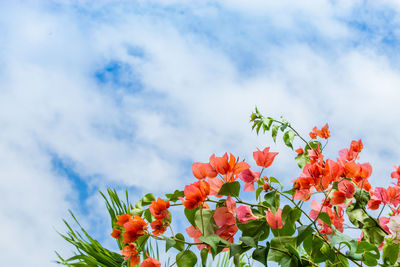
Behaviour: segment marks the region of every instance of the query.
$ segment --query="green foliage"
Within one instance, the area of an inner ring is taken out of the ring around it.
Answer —
[[[240,184],[238,181],[234,181],[236,182],[224,183],[222,186],[218,194],[227,196],[229,195],[237,197],[239,196],[240,188]]]

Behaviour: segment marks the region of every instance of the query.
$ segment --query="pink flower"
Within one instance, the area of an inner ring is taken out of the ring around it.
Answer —
[[[251,220],[256,220],[260,218],[254,215],[249,207],[245,205],[241,205],[240,207],[236,209],[236,214],[238,218],[239,222],[246,224]]]
[[[243,181],[245,182],[244,192],[245,191],[255,191],[254,184],[259,178],[261,173],[253,171],[249,169],[246,169],[239,174],[239,178]]]
[[[235,214],[236,207],[236,203],[230,195],[229,195],[226,200],[226,204],[227,208],[230,213]]]
[[[282,210],[280,209],[279,208],[275,214],[274,214],[270,211],[265,211],[266,215],[266,219],[272,230],[273,229],[280,229],[283,227],[282,218],[281,219],[282,214]]]
[[[213,217],[216,224],[221,227],[224,226],[228,225],[232,225],[236,224],[236,222],[235,218],[231,212],[230,213],[227,207],[220,207],[215,210]]]
[[[208,183],[209,181],[210,187],[210,195],[214,195],[218,197],[221,197],[218,193],[224,183],[224,181],[223,181],[218,178],[209,178]]]
[[[266,147],[263,151],[261,151],[257,148],[258,151],[253,152],[253,157],[257,164],[259,166],[267,168],[267,167],[271,166],[272,163],[275,157],[278,153],[276,152],[269,152],[270,147]]]

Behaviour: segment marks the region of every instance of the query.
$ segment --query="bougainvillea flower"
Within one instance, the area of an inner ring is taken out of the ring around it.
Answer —
[[[212,178],[216,177],[218,173],[217,172],[211,165],[210,163],[204,163],[196,162],[192,164],[192,171],[194,176],[198,179],[203,179],[207,177]]]
[[[377,210],[379,207],[381,203],[381,201],[374,199],[370,199],[367,204],[368,204],[368,208],[372,210]]]
[[[136,249],[136,244],[134,243],[132,244],[126,245],[121,252],[121,253],[124,257],[125,255],[124,260],[129,260],[131,266],[135,266],[139,264],[140,262],[140,255],[139,257],[138,252]]]
[[[215,211],[213,215],[214,220],[216,224],[217,225],[221,227],[227,225],[231,225],[236,224],[236,220],[233,214],[229,211],[227,207],[218,207]]]
[[[239,222],[244,223],[242,224],[246,224],[251,220],[256,220],[260,218],[256,216],[252,213],[251,208],[245,205],[241,205],[240,207],[236,209],[236,214],[238,218]]]
[[[391,173],[391,178],[398,179],[398,185],[400,182],[400,164],[399,167],[395,166],[394,167],[396,170]]]
[[[254,184],[259,178],[260,176],[260,173],[255,171],[249,170],[251,169],[246,169],[239,174],[239,178],[243,181],[245,182],[244,190],[245,192],[250,191],[255,191]]]
[[[213,154],[210,158],[210,163],[214,168],[217,172],[223,175],[223,179],[227,182],[232,182],[236,180],[238,178],[234,175],[236,175],[243,171],[243,170],[251,168],[250,167],[250,165],[243,161],[238,161],[230,152],[230,154],[229,158],[227,153],[226,153],[221,157],[217,157]]]
[[[227,208],[230,213],[235,214],[236,208],[236,203],[234,199],[229,195],[226,200],[226,206]]]
[[[117,225],[122,226],[132,217],[130,214],[123,214],[119,216],[118,217],[118,218],[116,222]]]
[[[322,130],[320,130],[315,126],[309,134],[310,138],[315,140],[318,135],[320,138],[327,139],[330,137],[330,133],[328,124],[327,124],[320,129]]]
[[[123,242],[125,243],[129,243],[134,242],[141,236],[145,234],[145,230],[147,229],[147,224],[140,216],[136,215],[134,215],[132,219],[131,217],[123,226],[124,227],[126,231],[123,235]]]
[[[396,186],[392,187],[388,187],[388,189],[386,191],[389,199],[389,203],[396,206],[400,204],[400,188],[399,186]]]
[[[340,191],[335,191],[335,193],[334,191],[330,200],[330,204],[335,205],[341,204],[345,202],[346,198],[346,194],[344,192]]]
[[[225,225],[221,227],[216,230],[216,234],[220,237],[231,243],[235,242],[234,241],[234,236],[238,230],[238,228],[236,224],[231,224],[233,225]]]
[[[196,227],[195,229],[192,225],[187,228],[186,227],[186,231],[189,237],[193,238],[195,243],[199,243],[203,242],[198,238],[203,235],[202,234],[200,230]],[[201,250],[208,247],[207,245],[197,245],[198,249]]]
[[[112,237],[116,239],[118,239],[120,236],[121,230],[117,229],[113,229],[113,232],[111,234]]]
[[[361,169],[360,174],[359,174],[362,179],[366,179],[370,177],[372,173],[372,165],[371,167],[370,163],[362,163],[364,164],[360,164]]]
[[[140,267],[160,267],[161,265],[161,263],[156,259],[150,257],[148,258],[141,263]]]
[[[350,147],[350,151],[357,153],[360,153],[361,152],[363,148],[363,144],[361,140],[361,139],[357,141],[353,140],[351,143]]]
[[[268,224],[270,225],[271,229],[280,229],[283,227],[282,218],[281,219],[282,214],[282,210],[280,209],[278,209],[274,215],[272,212],[273,211],[265,211],[266,215],[266,219]]]
[[[387,227],[388,227],[391,233],[397,236],[398,233],[400,233],[400,215],[396,215],[391,217],[390,218],[388,224],[387,222]]]
[[[304,152],[303,148],[299,147],[301,148],[296,149],[295,152],[300,155],[303,154],[304,154]]]
[[[269,152],[270,147],[266,147],[263,151],[260,151],[257,147],[257,151],[253,152],[253,157],[256,162],[256,163],[258,166],[267,168],[267,167],[271,166],[274,160],[274,159],[278,153],[279,152]]]
[[[165,227],[169,224],[168,223],[164,224],[165,223],[161,220],[154,220],[150,225],[153,231],[152,232],[153,235],[158,236],[162,234],[166,231],[167,228]]]
[[[208,183],[209,181],[210,189],[210,195],[214,195],[218,197],[222,197],[220,196],[218,196],[218,194],[220,190],[224,183],[225,182],[218,178],[209,178]]]
[[[185,200],[181,197],[178,199],[182,200],[182,204],[188,209],[193,209],[197,207],[202,203],[204,202],[207,197],[210,193],[210,186],[207,181],[201,180],[199,181],[185,186],[184,190]]]
[[[349,178],[353,178],[357,177],[360,174],[361,170],[361,166],[354,161],[355,160],[353,160],[346,163],[345,162],[344,169],[344,173],[345,177]]]
[[[352,198],[355,191],[355,187],[353,183],[347,180],[344,180],[339,183],[338,184],[338,190],[345,193],[346,198]]]
[[[155,201],[152,201],[152,203],[149,208],[150,211],[152,215],[153,216],[157,219],[165,219],[163,218],[169,219],[169,214],[168,209],[170,206],[170,205],[169,201],[164,201],[163,199],[159,198]]]
[[[380,217],[379,220],[380,225],[388,232],[390,231],[389,226],[388,228],[387,223],[391,220],[387,217]]]

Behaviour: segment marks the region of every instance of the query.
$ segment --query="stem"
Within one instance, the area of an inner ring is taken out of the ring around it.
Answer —
[[[386,205],[387,204],[384,204],[377,218],[378,221],[380,217]]]

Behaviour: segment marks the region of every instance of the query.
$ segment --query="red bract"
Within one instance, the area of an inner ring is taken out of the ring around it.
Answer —
[[[256,216],[254,216],[254,215],[249,207],[245,205],[241,205],[240,207],[236,209],[236,214],[238,218],[239,222],[244,223],[242,224],[246,224],[251,220],[255,220],[260,219]]]
[[[121,253],[124,257],[125,255],[124,260],[128,260],[128,258],[131,265],[131,266],[135,266],[139,264],[140,262],[140,256],[138,255],[138,251],[136,251],[136,247],[137,245],[133,243],[133,244],[126,245],[121,252]]]
[[[399,167],[395,166],[394,167],[396,170],[391,173],[391,178],[398,179],[398,180],[397,184],[400,185],[400,164]]]
[[[134,215],[134,217],[129,219],[123,226],[124,227],[126,231],[123,235],[123,242],[125,243],[129,243],[134,242],[141,236],[145,234],[145,230],[147,229],[147,224],[140,216],[136,215]]]
[[[112,237],[116,239],[119,239],[121,231],[122,230],[117,229],[113,229],[113,232],[111,234]]]
[[[257,147],[257,151],[253,152],[253,157],[256,162],[256,163],[258,166],[266,168],[272,165],[274,159],[278,153],[276,152],[269,152],[270,147],[266,147],[263,151],[260,151]]]
[[[346,194],[344,192],[338,191],[334,191],[336,192],[333,192],[330,202],[330,204],[335,205],[341,204],[345,202],[346,198]]]
[[[281,229],[283,226],[282,217],[281,219],[282,214],[282,210],[280,209],[278,209],[275,214],[270,211],[265,211],[266,215],[266,219],[272,230],[273,229]]]
[[[163,199],[159,198],[158,197],[157,201],[152,201],[152,203],[149,208],[150,211],[153,216],[157,219],[165,219],[163,218],[169,219],[169,214],[168,209],[170,206],[170,205],[169,201],[164,201]]]
[[[141,263],[140,267],[160,267],[161,265],[161,263],[156,259],[150,257],[148,258]]]
[[[210,163],[204,163],[196,162],[192,164],[192,171],[194,175],[197,179],[203,179],[207,177],[212,178],[216,177],[218,173],[217,172],[211,165]]]
[[[182,204],[188,209],[193,209],[197,207],[202,203],[204,202],[204,201],[210,193],[210,186],[207,181],[202,180],[186,186],[185,187],[184,191],[185,199],[181,198],[183,197],[178,198],[182,200]]]
[[[218,178],[211,178],[208,180],[210,187],[210,195],[214,195],[218,197],[222,197],[218,195],[219,192],[224,183],[225,182]]]
[[[123,214],[119,216],[118,217],[116,224],[120,226],[123,226],[132,216],[128,214]]]
[[[165,223],[161,220],[154,220],[150,225],[153,231],[152,234],[156,236],[158,236],[162,234],[166,231],[168,223]]]
[[[344,192],[347,199],[348,198],[352,198],[355,191],[355,187],[353,183],[347,180],[344,180],[339,183],[338,182],[338,187],[339,191]]]
[[[255,191],[254,184],[259,178],[261,173],[253,171],[249,169],[246,169],[239,174],[239,178],[243,181],[245,182],[244,192],[245,191]]]
[[[234,215],[229,211],[227,207],[218,207],[215,211],[213,215],[214,220],[216,224],[217,225],[221,227],[225,225],[231,225],[236,224],[236,221]]]
[[[237,179],[236,175],[245,170],[250,168],[250,165],[243,161],[240,162],[230,153],[229,159],[227,153],[226,153],[221,157],[217,157],[213,154],[210,158],[210,163],[214,168],[217,172],[223,175],[223,179],[227,182],[232,182],[236,180]]]
[[[314,139],[318,136],[321,138],[328,139],[330,137],[330,133],[328,124],[327,124],[320,129],[322,130],[320,130],[315,126],[309,134],[310,138]]]
[[[216,234],[220,237],[231,243],[235,242],[234,241],[234,236],[238,230],[238,228],[236,224],[231,224],[233,225],[225,225],[221,227],[216,230]]]

